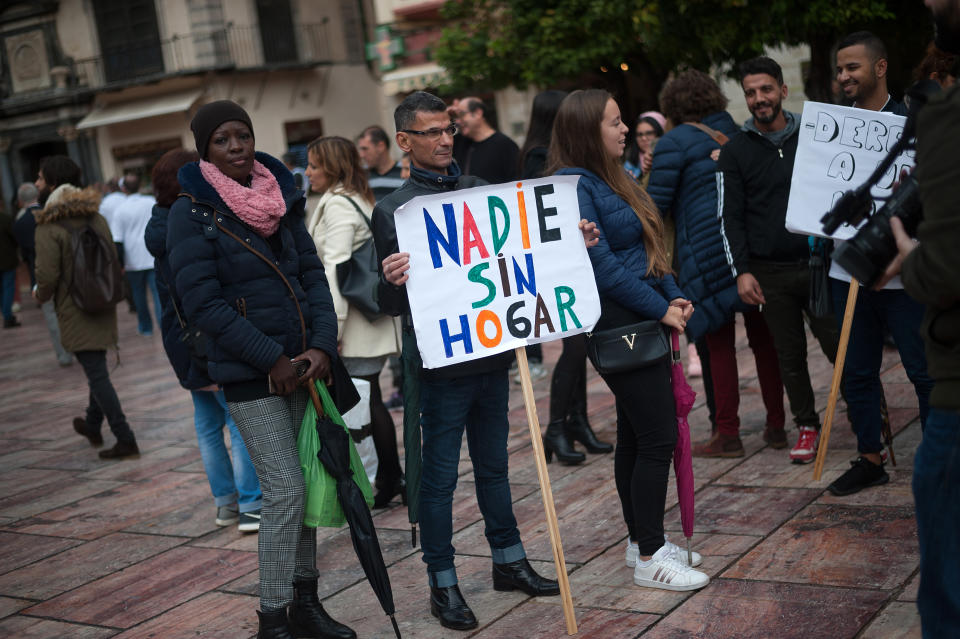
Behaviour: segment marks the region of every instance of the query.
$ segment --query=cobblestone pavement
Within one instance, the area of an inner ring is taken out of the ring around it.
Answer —
[[[105,462],[71,428],[72,417],[81,415],[88,395],[80,366],[58,367],[39,309],[29,302],[19,316],[25,326],[0,332],[0,637],[45,639],[246,638],[256,635],[257,536],[214,525],[215,510],[199,457],[188,393],[179,387],[163,353],[159,336],[138,337],[134,317],[121,304],[119,365],[111,374],[143,454],[136,460]],[[622,560],[626,534],[614,485],[612,455],[590,455],[582,466],[549,466],[581,638],[873,638],[920,637],[917,609],[918,555],[910,482],[913,454],[921,437],[915,396],[895,352],[885,353],[883,377],[894,430],[897,467],[890,469],[891,483],[842,499],[824,491],[855,456],[855,440],[842,411],[835,423],[822,482],[812,481],[812,466],[790,465],[786,450],[767,449],[760,437],[764,418],[753,362],[741,327],[738,335],[745,458],[695,461],[697,523],[692,546],[701,553],[712,583],[697,593],[676,593],[636,587]],[[418,548],[412,548],[405,509],[398,503],[375,516],[395,595],[398,619],[404,638],[468,637],[533,639],[566,636],[559,598],[530,598],[518,592],[492,591],[489,553],[473,492],[469,461],[464,446],[454,513],[454,541],[462,590],[481,622],[470,634],[442,629],[430,614],[424,567]],[[334,617],[354,627],[361,638],[394,636],[359,568],[346,529],[320,529],[319,565],[323,603]],[[512,495],[527,553],[540,571],[555,575],[519,385],[512,385],[510,453]],[[602,381],[591,370],[588,414],[601,440],[615,440],[614,404]],[[811,369],[821,410],[825,407],[831,368],[811,339]],[[694,442],[710,434],[701,392],[691,417]],[[672,480],[665,523],[674,541],[683,541]],[[535,382],[539,416],[546,422],[549,377]],[[557,359],[559,345],[544,347],[548,367]]]

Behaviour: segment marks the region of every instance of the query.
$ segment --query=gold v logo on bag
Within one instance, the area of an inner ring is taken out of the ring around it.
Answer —
[[[633,350],[636,336],[636,333],[632,333],[628,336],[623,334],[621,337],[627,344],[631,350]]]

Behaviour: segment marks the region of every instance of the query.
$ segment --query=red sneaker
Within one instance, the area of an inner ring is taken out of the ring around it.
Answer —
[[[801,426],[797,443],[790,451],[790,458],[792,462],[804,464],[812,462],[815,458],[819,443],[820,430],[807,426]]]

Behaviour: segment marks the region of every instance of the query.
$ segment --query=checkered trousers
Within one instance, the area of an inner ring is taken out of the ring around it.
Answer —
[[[316,579],[316,530],[303,525],[305,490],[297,447],[297,437],[308,399],[306,389],[299,389],[289,396],[272,396],[252,401],[228,402],[228,407],[248,450],[259,480],[263,495],[260,530],[258,534],[259,578],[261,610],[283,609],[293,601],[293,582],[295,578]]]

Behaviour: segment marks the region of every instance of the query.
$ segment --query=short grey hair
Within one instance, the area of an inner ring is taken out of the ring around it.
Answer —
[[[415,123],[417,113],[422,112],[433,113],[446,112],[447,106],[440,98],[432,94],[422,91],[416,91],[405,98],[395,110],[394,116],[396,131],[399,132],[410,127]]]
[[[38,197],[38,190],[34,184],[29,182],[24,182],[18,187],[17,194],[18,201],[21,207],[28,205],[36,201]]]

